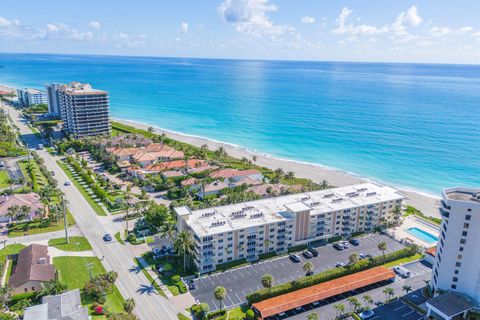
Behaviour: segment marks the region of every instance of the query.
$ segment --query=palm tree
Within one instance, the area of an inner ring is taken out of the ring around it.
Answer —
[[[41,284],[41,289],[36,293],[36,297],[39,298],[45,296],[53,295],[57,295],[62,293],[68,290],[68,287],[57,280],[51,280]]]
[[[160,235],[164,238],[166,238],[171,241],[173,240],[176,232],[176,225],[172,221],[168,220],[161,226],[160,231]]]
[[[394,219],[395,219],[395,223],[398,224],[398,222],[402,215],[401,207],[400,205],[396,205],[393,211]]]
[[[335,304],[333,307],[337,313],[337,319],[338,317],[343,315],[345,311],[345,305],[341,304],[343,303],[337,303],[339,304]]]
[[[253,155],[252,157],[252,161],[255,163],[257,160],[257,156]]]
[[[364,295],[362,298],[366,305],[369,310],[370,308],[370,307],[374,302],[374,301],[371,296],[367,295]]]
[[[150,133],[154,133],[154,128],[150,126],[151,127],[148,127],[147,131]]]
[[[221,146],[216,149],[215,154],[220,158],[224,158],[226,156],[226,152],[224,148]]]
[[[387,302],[389,300],[390,300],[395,293],[393,288],[388,287],[384,289],[383,292],[385,294]]]
[[[192,235],[190,233],[186,231],[181,231],[177,236],[177,237],[174,242],[174,248],[176,252],[182,256],[183,256],[184,272],[186,271],[186,266],[187,256],[191,255],[193,249],[194,243]]]
[[[10,218],[10,221],[15,220],[17,217],[20,210],[20,207],[16,205],[14,205],[7,208],[7,212],[6,216]]]
[[[264,242],[265,248],[266,246],[265,252],[268,252],[269,246],[271,243],[271,241],[267,239],[265,239]]]
[[[274,277],[270,274],[265,274],[261,279],[262,285],[266,288],[267,288],[271,289],[273,285],[274,281]]]
[[[306,261],[303,265],[303,267],[302,267],[304,271],[305,271],[307,275],[309,275],[313,272],[314,268],[314,266],[312,262],[310,261]]]
[[[404,290],[407,295],[411,290],[412,292],[412,287],[408,285],[403,285],[402,288],[403,292]]]
[[[314,312],[311,313],[307,316],[307,320],[318,320],[319,318],[318,319],[318,314]]]
[[[294,172],[292,171],[288,171],[285,176],[286,179],[288,180],[292,180],[294,177]]]
[[[27,219],[29,216],[30,211],[31,213],[31,207],[30,207],[26,205],[22,205],[20,208],[19,212],[17,216],[17,220],[23,219]]]
[[[385,259],[385,251],[387,250],[387,246],[386,242],[382,242],[378,244],[377,247],[381,252],[382,250],[383,259]]]
[[[135,300],[132,298],[127,298],[124,303],[123,306],[124,310],[129,314],[133,314],[132,313],[135,308],[135,304],[136,306]]]
[[[330,185],[327,180],[322,180],[320,184],[320,189],[324,189],[322,190],[330,188]]]
[[[357,253],[352,253],[349,257],[350,264],[352,265],[358,262],[359,260],[359,254]]]
[[[352,297],[347,298],[347,300],[351,308],[352,313],[356,308],[357,304],[358,306],[358,302],[357,298],[356,298],[352,296]]]
[[[226,297],[227,293],[226,289],[224,287],[220,286],[217,286],[214,291],[214,295],[215,299],[217,299],[220,303],[220,310],[222,309],[223,305],[223,299]]]

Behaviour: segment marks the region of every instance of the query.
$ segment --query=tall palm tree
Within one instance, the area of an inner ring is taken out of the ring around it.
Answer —
[[[184,273],[186,270],[186,264],[187,258],[192,252],[194,244],[194,241],[192,236],[189,232],[185,231],[181,231],[177,236],[174,242],[174,247],[175,251],[183,257]]]
[[[255,163],[257,160],[257,156],[255,155],[252,156],[252,161]]]
[[[20,208],[17,218],[19,220],[23,218],[23,219],[27,219],[28,218],[31,211],[31,207],[26,205],[22,205]]]
[[[398,223],[402,215],[401,207],[400,205],[396,205],[394,208],[393,212],[395,223],[395,224],[399,224]]]
[[[274,281],[274,277],[270,274],[264,274],[266,275],[262,276],[261,280],[263,287],[268,288],[272,288]]]
[[[386,242],[382,242],[378,244],[377,247],[381,252],[382,250],[383,259],[385,259],[385,251],[387,250],[387,246]]]
[[[369,307],[370,309],[371,305],[375,302],[374,301],[372,297],[368,295],[364,295],[362,298],[365,303],[368,309]]]
[[[302,267],[304,271],[305,271],[307,275],[309,275],[313,272],[314,268],[314,266],[312,262],[310,261],[306,261],[303,265]]]
[[[7,212],[6,216],[10,218],[10,221],[16,220],[18,214],[20,210],[20,207],[16,205],[14,205],[7,208]]]
[[[269,248],[269,246],[271,243],[272,242],[268,239],[265,239],[264,242],[265,248],[265,252],[268,252]]]
[[[407,295],[411,290],[412,292],[412,287],[408,285],[403,285],[402,288],[403,292],[404,290]]]
[[[41,289],[36,293],[36,297],[39,298],[44,296],[53,295],[57,295],[62,293],[68,290],[68,287],[57,280],[51,280],[41,284]]]
[[[337,303],[339,304],[335,304],[333,307],[337,313],[337,319],[340,315],[341,317],[345,312],[345,305],[341,304],[343,303]]]
[[[292,171],[288,171],[285,176],[286,179],[288,180],[292,180],[294,177],[294,172]]]
[[[330,188],[330,185],[327,180],[322,180],[320,184],[320,189],[324,189],[322,190]]]
[[[217,299],[220,303],[220,311],[223,307],[223,299],[226,297],[227,293],[226,289],[224,287],[220,286],[217,286],[214,291],[214,295],[215,299]]]
[[[386,298],[387,301],[391,299],[395,293],[393,288],[388,287],[384,289],[383,292],[385,294]]]
[[[170,240],[171,241],[174,239],[176,231],[176,225],[172,221],[168,220],[161,226],[160,231],[160,235],[164,238],[166,238]]]
[[[136,306],[135,300],[132,298],[127,298],[125,301],[123,306],[125,311],[129,314],[133,314],[132,313],[135,308],[135,304]]]

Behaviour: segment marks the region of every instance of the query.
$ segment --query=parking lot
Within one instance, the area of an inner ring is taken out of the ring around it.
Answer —
[[[354,291],[329,298],[323,301],[315,308],[311,305],[305,307],[299,311],[293,310],[289,311],[283,319],[294,320],[305,320],[308,315],[313,312],[317,313],[320,319],[335,319],[336,315],[334,305],[339,304],[343,304],[347,312],[351,311],[351,307],[346,299],[351,296],[355,296],[362,305],[364,305],[362,297],[367,294],[375,301],[375,305],[371,307],[374,312],[374,317],[369,318],[375,320],[418,320],[424,317],[418,313],[418,312],[398,299],[388,304],[383,304],[386,298],[383,291],[386,287],[393,288],[396,296],[405,296],[417,304],[421,304],[426,301],[421,292],[421,288],[425,286],[425,280],[430,280],[431,276],[431,270],[429,266],[419,261],[403,265],[411,271],[411,277],[406,279],[401,278],[397,276],[394,282],[385,282],[372,285]],[[406,295],[402,288],[405,284],[409,286],[414,290]],[[277,320],[278,317],[274,317],[270,320]]]
[[[294,280],[305,275],[302,266],[305,261],[311,261],[314,265],[314,273],[318,273],[335,267],[337,262],[348,263],[349,257],[353,252],[373,255],[374,256],[383,254],[377,247],[378,243],[383,242],[387,242],[387,249],[386,253],[396,251],[404,247],[402,244],[384,235],[372,234],[359,238],[361,243],[357,246],[351,246],[347,249],[338,251],[330,245],[322,246],[317,248],[319,255],[310,259],[306,259],[300,255],[302,261],[298,263],[294,263],[286,256],[279,258],[257,263],[243,267],[213,274],[208,276],[203,276],[194,280],[197,285],[197,289],[192,290],[191,293],[196,300],[210,305],[211,310],[215,310],[219,308],[219,304],[212,294],[216,286],[222,286],[226,288],[228,293],[224,301],[225,307],[230,307],[238,305],[244,302],[247,294],[262,288],[261,281],[261,277],[265,274],[272,274],[275,280],[275,284],[283,283]]]

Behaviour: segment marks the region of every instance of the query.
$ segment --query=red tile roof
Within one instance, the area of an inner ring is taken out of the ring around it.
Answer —
[[[395,273],[391,270],[384,267],[377,267],[325,282],[275,297],[253,304],[253,308],[257,310],[261,315],[261,319],[302,306],[306,305],[315,301],[319,301],[330,297],[382,281],[391,279],[395,277]]]
[[[426,248],[425,253],[430,255],[434,257],[435,257],[436,253],[436,247],[432,247],[427,249]]]
[[[153,164],[146,167],[147,172],[148,171],[159,171],[170,170],[188,167],[188,168],[192,168],[199,167],[205,165],[205,162],[202,160],[193,159],[189,159],[187,165],[186,164],[185,160],[178,160],[167,162],[165,162],[153,165]]]
[[[210,176],[212,178],[230,178],[234,177],[245,176],[256,175],[261,174],[259,171],[255,170],[243,170],[241,171],[233,169],[222,169],[211,173]]]

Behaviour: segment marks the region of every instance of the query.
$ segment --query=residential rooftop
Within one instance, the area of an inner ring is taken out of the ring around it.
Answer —
[[[103,94],[107,94],[107,92],[102,90],[93,89],[91,85],[89,84],[84,84],[76,82],[72,82],[72,83],[63,86],[62,89],[66,93],[70,95],[82,95]]]
[[[203,236],[221,233],[293,219],[293,212],[298,212],[310,210],[310,214],[314,215],[348,209],[390,201],[405,199],[403,195],[393,188],[372,183],[365,183],[356,185],[289,195],[210,208],[191,211],[186,207],[174,208],[178,215],[189,215],[187,223],[198,236]]]
[[[472,189],[474,188],[453,187],[455,188],[444,189],[443,193],[443,197],[449,200],[472,202],[480,204],[480,189],[478,188]]]

